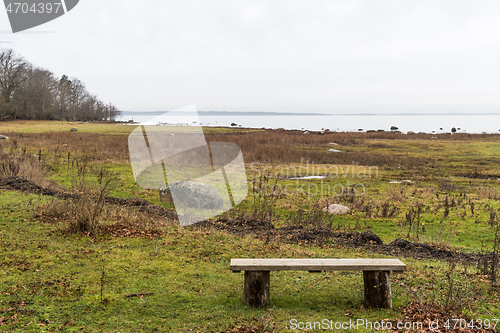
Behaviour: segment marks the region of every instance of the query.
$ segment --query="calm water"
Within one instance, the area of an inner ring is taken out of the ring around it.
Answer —
[[[457,128],[458,132],[477,133],[500,133],[500,115],[295,115],[291,116],[275,115],[256,116],[246,115],[212,115],[200,114],[199,119],[200,124],[204,126],[229,126],[233,123],[250,128],[279,128],[318,131],[324,129],[328,129],[332,131],[357,131],[361,129],[365,131],[382,129],[388,131],[394,125],[401,131],[405,133],[409,131],[432,133],[450,132],[452,127]],[[132,119],[137,122],[146,122],[156,116],[137,114],[123,115],[120,120],[125,121]],[[172,117],[172,123],[176,122],[175,117]]]

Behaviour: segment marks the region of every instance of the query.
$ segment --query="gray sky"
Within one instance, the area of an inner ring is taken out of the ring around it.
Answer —
[[[341,113],[350,112],[500,112],[500,1],[396,1],[378,0],[356,1],[230,0],[226,1],[102,0],[82,0],[75,8],[60,18],[22,33],[12,34],[6,12],[0,9],[0,40],[13,42],[0,46],[13,48],[34,64],[52,70],[58,77],[64,74],[77,77],[104,102],[112,102],[122,110],[169,110],[196,103],[198,110],[243,110]]]

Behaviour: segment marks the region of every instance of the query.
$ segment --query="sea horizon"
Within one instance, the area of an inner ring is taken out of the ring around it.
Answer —
[[[454,127],[457,133],[469,133],[473,134],[486,133],[500,133],[500,113],[428,113],[416,114],[412,113],[394,114],[372,113],[348,114],[320,114],[298,113],[262,112],[232,111],[198,111],[196,121],[189,121],[190,125],[196,124],[202,126],[258,128],[276,129],[281,128],[289,130],[318,131],[328,130],[336,132],[360,132],[384,130],[391,131],[391,127],[397,127],[398,131],[405,133],[409,132],[440,133],[450,133]],[[162,121],[155,122],[155,118],[168,112],[162,111],[152,111],[140,112],[124,111],[118,120],[153,125],[187,125],[182,118],[183,112],[169,112],[167,116],[161,117]]]

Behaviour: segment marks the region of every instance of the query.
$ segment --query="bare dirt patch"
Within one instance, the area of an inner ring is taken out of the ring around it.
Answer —
[[[44,188],[22,177],[16,176],[9,176],[11,177],[0,178],[0,189],[12,190],[37,194],[51,196],[61,199],[75,199],[79,198],[79,195],[68,190],[59,190]],[[164,217],[173,219],[177,218],[174,211],[157,205],[152,204],[146,200],[138,198],[119,198],[108,196],[105,199],[106,204],[111,204],[129,207],[137,207],[140,212],[160,217]]]
[[[277,229],[270,221],[253,219],[219,217],[215,219],[198,223],[190,227],[201,228],[210,228],[227,232],[238,235],[252,234],[257,238],[263,239],[267,242],[292,243],[304,245],[325,246],[340,245],[361,248],[374,252],[388,255],[421,258],[450,259],[476,262],[480,260],[484,261],[493,260],[493,254],[465,253],[419,243],[413,243],[403,239],[396,239],[388,244],[384,244],[378,235],[369,230],[364,232],[335,232],[330,229],[322,227],[306,227],[299,225],[286,225]],[[63,199],[73,199],[78,198],[78,194],[63,190],[47,189],[18,176],[0,178],[0,189],[6,189],[51,196]],[[105,200],[107,204],[129,207],[137,207],[138,211],[153,216],[173,219],[177,218],[174,211],[151,203],[143,199],[137,198],[117,198],[108,196]],[[160,231],[156,230],[147,231],[136,229],[131,229],[129,225],[117,223],[110,226],[105,226],[105,232],[111,235],[119,237],[139,236],[152,237],[158,236]]]
[[[308,244],[316,246],[330,246],[335,245],[348,246],[358,248],[362,248],[369,251],[394,256],[399,256],[421,258],[431,258],[443,260],[454,259],[454,260],[476,262],[481,259],[492,260],[494,255],[490,254],[467,253],[445,249],[421,243],[415,243],[402,239],[396,239],[388,244],[384,244],[378,235],[369,230],[362,232],[336,232],[330,229],[322,227],[306,227],[299,225],[288,225],[278,228],[268,221],[248,220],[236,218],[226,218],[220,217],[212,221],[204,221],[192,227],[212,228],[239,235],[250,234],[267,242],[287,243],[304,245]]]

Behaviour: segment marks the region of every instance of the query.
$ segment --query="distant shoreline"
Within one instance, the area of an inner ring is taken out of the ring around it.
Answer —
[[[305,116],[312,115],[323,116],[327,116],[331,114],[317,113],[292,113],[270,112],[257,111],[253,112],[243,111],[242,112],[236,111],[198,111],[197,114],[205,116],[219,116],[217,115],[226,116]],[[166,113],[176,114],[195,113],[193,112],[167,111],[142,111],[144,112],[136,111],[121,111],[121,115],[162,115]]]
[[[197,114],[205,116],[493,116],[497,115],[500,116],[500,113],[338,113],[334,114],[326,113],[306,113],[278,112],[256,111],[198,111]],[[184,112],[174,111],[121,111],[121,116],[138,115],[161,115],[166,113],[177,114],[184,114]]]

